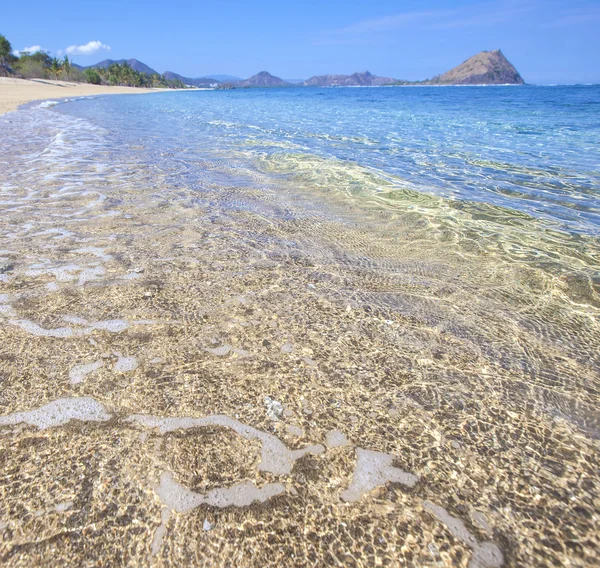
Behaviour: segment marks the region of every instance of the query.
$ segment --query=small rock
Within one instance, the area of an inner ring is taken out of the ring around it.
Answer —
[[[278,401],[268,396],[265,396],[264,400],[266,407],[267,416],[274,421],[278,421],[283,414],[284,410],[283,405]]]
[[[215,526],[207,520],[209,519],[205,519],[203,523],[203,530],[208,532],[209,531]]]

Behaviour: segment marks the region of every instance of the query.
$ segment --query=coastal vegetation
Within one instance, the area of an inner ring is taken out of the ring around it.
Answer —
[[[185,88],[185,84],[179,78],[169,79],[157,73],[147,73],[135,70],[127,62],[121,63],[114,63],[106,68],[92,67],[83,68],[73,63],[66,54],[63,59],[50,56],[47,52],[39,50],[33,53],[25,52],[15,53],[9,41],[5,36],[0,34],[0,76],[11,76],[29,79],[59,79],[78,82],[84,82],[99,85],[124,86],[146,88]]]
[[[185,84],[181,80],[177,79],[167,80],[164,76],[157,73],[151,74],[135,70],[127,62],[121,63],[115,63],[106,68],[88,68],[83,71],[87,82],[98,84],[104,84],[148,88],[185,88]]]
[[[0,34],[0,76],[4,76],[9,75],[11,70],[11,66],[16,58],[13,54],[12,46],[8,40],[4,35]]]

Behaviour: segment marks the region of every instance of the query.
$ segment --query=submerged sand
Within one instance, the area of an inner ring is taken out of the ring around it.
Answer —
[[[413,211],[370,209],[315,192],[305,201],[326,204],[331,216],[311,214],[298,195],[287,203],[268,187],[185,185],[180,175],[128,163],[125,153],[116,161],[88,146],[82,154],[72,132],[34,141],[28,153],[3,152],[5,170],[0,203],[0,564],[7,566],[454,566],[471,567],[587,565],[598,564],[599,452],[596,296],[584,286],[529,265],[503,260],[473,230],[466,240],[452,227],[437,225]]]
[[[140,94],[161,91],[166,89],[147,89],[127,87],[94,85],[82,83],[41,79],[28,80],[15,78],[0,77],[0,115],[16,109],[21,105],[31,101],[86,96],[106,94]]]

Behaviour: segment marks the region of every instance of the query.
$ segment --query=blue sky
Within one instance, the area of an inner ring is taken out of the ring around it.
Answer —
[[[264,69],[284,78],[302,78],[325,73],[350,73],[367,69],[374,73],[401,79],[423,79],[446,71],[480,50],[501,48],[529,83],[600,82],[600,0],[405,0],[280,0],[171,0],[167,2],[155,0],[31,0],[5,2],[1,11],[0,32],[6,35],[17,50],[38,45],[53,53],[70,52],[77,63],[85,65],[107,58],[117,59],[135,57],[161,72],[169,70],[188,76],[225,73],[246,77]]]

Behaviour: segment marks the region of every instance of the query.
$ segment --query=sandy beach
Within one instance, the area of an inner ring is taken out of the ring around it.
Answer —
[[[39,79],[28,80],[15,78],[0,77],[0,115],[15,110],[21,105],[31,101],[67,97],[74,97],[104,94],[140,94],[161,91],[166,89],[154,89],[127,87],[95,85],[84,83],[80,83]]]

